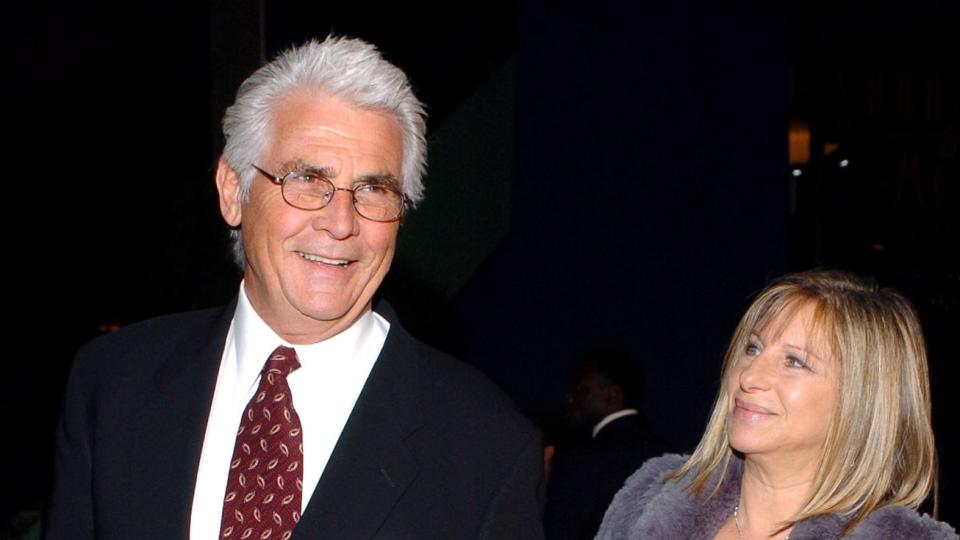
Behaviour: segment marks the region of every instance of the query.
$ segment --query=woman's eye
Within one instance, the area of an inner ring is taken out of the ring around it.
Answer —
[[[800,358],[796,356],[787,356],[787,366],[797,368],[808,368],[807,364]]]
[[[745,353],[749,356],[757,356],[760,352],[760,347],[756,343],[748,343],[745,349]]]

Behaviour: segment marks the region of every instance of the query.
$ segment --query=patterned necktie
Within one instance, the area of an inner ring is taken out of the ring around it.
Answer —
[[[221,538],[245,540],[288,540],[300,517],[302,492],[302,463],[303,457],[301,424],[292,402],[287,376],[301,366],[293,349],[281,346],[272,353],[262,372],[259,387],[247,405],[237,434],[226,491],[221,522]]]

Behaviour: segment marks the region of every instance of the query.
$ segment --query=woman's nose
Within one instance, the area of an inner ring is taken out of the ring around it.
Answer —
[[[771,359],[766,354],[762,353],[755,357],[741,360],[744,364],[740,372],[739,377],[740,388],[746,392],[765,390],[770,387],[770,382],[772,363]]]

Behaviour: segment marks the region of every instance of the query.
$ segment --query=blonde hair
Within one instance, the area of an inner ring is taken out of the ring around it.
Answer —
[[[815,270],[788,275],[773,282],[757,296],[738,324],[725,355],[722,371],[723,382],[746,346],[751,332],[762,328],[782,314],[790,318],[800,306],[814,305],[811,339],[835,359],[839,368],[838,398],[808,502],[781,526],[781,531],[807,518],[838,513],[849,519],[842,534],[852,531],[871,511],[890,504],[917,508],[936,487],[937,468],[930,410],[930,397],[926,349],[919,320],[909,301],[895,290],[878,288],[844,272]],[[727,419],[730,408],[730,394],[722,383],[704,434],[694,453],[668,480],[691,473],[690,489],[696,498],[702,495],[717,470],[719,480],[707,498],[717,493],[734,455],[727,437]]]

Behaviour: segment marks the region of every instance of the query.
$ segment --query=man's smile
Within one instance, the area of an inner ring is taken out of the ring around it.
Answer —
[[[314,262],[345,267],[354,261],[343,259],[335,259],[327,258],[322,256],[299,251],[295,252],[302,258],[312,262]]]

